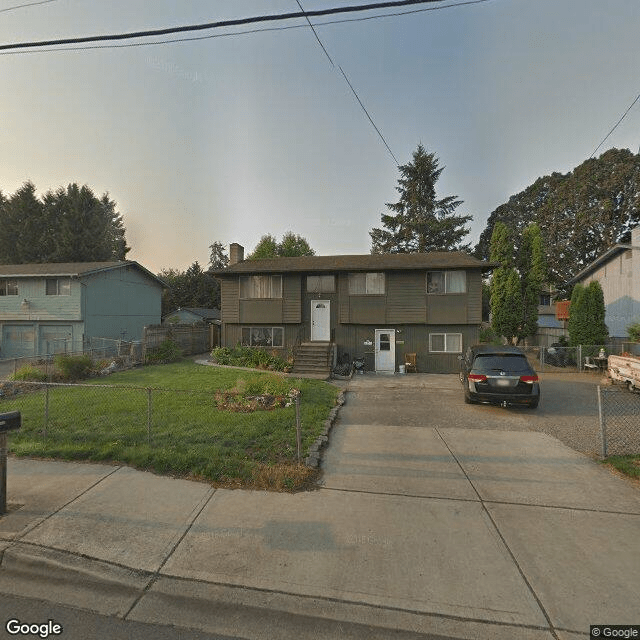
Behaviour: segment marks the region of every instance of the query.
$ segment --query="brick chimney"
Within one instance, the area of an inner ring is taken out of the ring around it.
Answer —
[[[229,253],[229,266],[232,266],[244,260],[244,247],[237,243],[231,243]]]

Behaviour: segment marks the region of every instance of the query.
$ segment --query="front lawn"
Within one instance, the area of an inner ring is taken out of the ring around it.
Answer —
[[[12,396],[8,390],[0,399],[0,412],[18,410],[22,412],[23,428],[9,436],[9,450],[15,455],[114,462],[171,475],[204,479],[217,485],[292,490],[306,487],[314,474],[310,469],[296,464],[295,408],[293,404],[268,410],[253,410],[260,402],[246,398],[257,396],[289,401],[287,394],[293,388],[301,391],[302,451],[304,456],[321,431],[338,392],[334,386],[321,381],[297,379],[270,374],[204,366],[185,360],[173,364],[149,366],[92,380],[88,385],[69,387],[19,383],[20,393]]]

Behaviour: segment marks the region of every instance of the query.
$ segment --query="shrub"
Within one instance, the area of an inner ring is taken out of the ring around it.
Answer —
[[[45,372],[31,365],[25,365],[16,371],[9,379],[20,381],[37,381],[39,382],[46,381],[48,376]]]
[[[479,343],[495,344],[499,345],[503,343],[501,339],[495,332],[491,326],[480,329],[479,338]]]
[[[640,322],[635,322],[627,327],[627,331],[629,335],[630,340],[634,342],[640,342]]]
[[[79,380],[87,378],[92,374],[92,362],[90,356],[86,355],[68,356],[70,355],[57,355],[54,359],[55,366],[59,370],[61,378],[65,380]]]
[[[277,371],[285,371],[289,369],[291,365],[289,361],[285,359],[277,352],[254,347],[244,347],[239,345],[231,349],[224,347],[220,347],[213,350],[210,354],[218,364],[254,368]]]
[[[146,358],[147,363],[165,363],[174,362],[180,359],[182,354],[180,347],[174,340],[166,339],[158,347],[152,351],[147,353]]]

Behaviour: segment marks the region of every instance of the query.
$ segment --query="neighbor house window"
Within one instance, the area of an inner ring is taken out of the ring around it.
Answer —
[[[551,304],[551,295],[548,293],[541,293],[540,296],[539,300],[539,304],[542,306],[550,306]]]
[[[429,351],[432,352],[458,353],[462,353],[462,334],[456,333],[446,334],[448,333],[434,333],[429,335]]]
[[[315,275],[313,276],[307,276],[307,291],[314,293],[335,293],[335,275]]]
[[[349,295],[377,295],[385,293],[385,273],[350,273],[348,278],[349,282]]]
[[[244,276],[240,278],[240,298],[282,298],[282,276],[278,275],[257,275],[255,276]]]
[[[427,293],[464,293],[467,289],[467,275],[465,271],[427,271]]]
[[[18,287],[17,280],[13,279],[0,279],[0,296],[18,295]]]
[[[46,281],[46,295],[70,295],[70,278],[47,278]]]
[[[241,334],[241,342],[242,346],[257,347],[283,347],[284,344],[283,327],[242,327]]]

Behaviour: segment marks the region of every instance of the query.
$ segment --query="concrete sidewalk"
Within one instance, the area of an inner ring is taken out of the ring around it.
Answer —
[[[214,489],[205,484],[163,477],[118,466],[10,459],[8,473],[9,513],[0,519],[0,592],[32,596],[137,621],[159,623],[248,638],[438,638],[551,640],[587,637],[590,623],[640,624],[640,489],[546,435],[532,432],[415,426],[354,424],[338,421],[326,452],[321,489],[309,493],[284,494]]]

